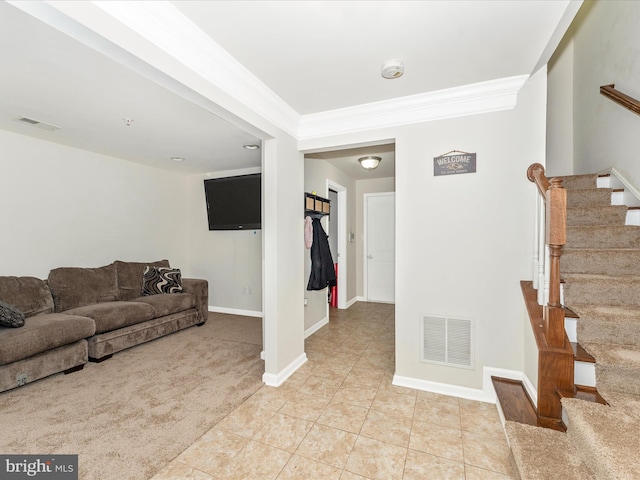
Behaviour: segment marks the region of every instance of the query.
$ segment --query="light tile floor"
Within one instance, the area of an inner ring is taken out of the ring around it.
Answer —
[[[512,478],[508,448],[495,405],[461,399],[391,385],[394,368],[394,310],[392,305],[357,303],[347,310],[332,310],[330,323],[308,338],[304,344],[309,361],[279,388],[264,386],[158,473],[152,480],[186,479],[289,480],[354,480],[483,479],[504,480]]]

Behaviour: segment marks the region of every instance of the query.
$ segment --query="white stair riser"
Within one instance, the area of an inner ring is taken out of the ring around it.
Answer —
[[[640,210],[628,210],[627,212],[625,224],[628,225],[640,225]]]
[[[577,342],[577,318],[565,318],[564,322],[565,328],[566,333],[570,342]]]
[[[574,384],[583,386],[596,387],[596,374],[595,363],[575,361],[574,364]]]

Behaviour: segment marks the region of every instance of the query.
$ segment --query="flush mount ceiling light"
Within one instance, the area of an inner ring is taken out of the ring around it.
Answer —
[[[381,74],[383,78],[388,79],[393,79],[398,78],[403,75],[404,71],[404,65],[402,61],[396,59],[394,60],[390,60],[383,64],[381,70]]]
[[[255,150],[259,149],[259,145],[253,144],[245,144],[247,145],[243,145],[243,149],[244,148],[248,150]]]
[[[183,157],[178,157],[174,156],[169,158],[171,159],[169,160],[172,160],[176,162],[181,162],[185,160]]]
[[[367,157],[362,157],[358,159],[358,161],[364,169],[370,171],[378,167],[379,164],[381,160],[381,158],[376,156],[365,156]]]

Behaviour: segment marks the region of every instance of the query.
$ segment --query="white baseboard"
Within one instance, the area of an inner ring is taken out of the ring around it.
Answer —
[[[349,308],[350,307],[354,304],[359,301],[365,301],[363,297],[358,297],[356,296],[347,302],[345,308]]]
[[[329,323],[329,318],[328,316],[323,319],[319,321],[309,328],[305,330],[304,334],[304,338],[306,339],[321,328]]]
[[[535,403],[537,400],[537,392],[529,380],[523,372],[511,370],[489,367],[483,367],[483,389],[477,389],[407,377],[394,375],[392,384],[396,385],[451,396],[490,403],[496,403],[496,395],[491,378],[493,376],[522,381],[527,392]]]
[[[491,398],[487,396],[483,390],[475,389],[419,379],[394,375],[392,383],[395,385],[445,395],[461,398],[485,402],[492,403]]]
[[[537,409],[537,389],[532,383],[528,377],[524,373],[522,381],[526,391],[528,394],[536,409]]]
[[[288,378],[307,361],[306,353],[302,353],[302,354],[277,374],[270,374],[265,372],[262,377],[262,381],[269,386],[278,387],[283,384],[286,380]]]
[[[214,306],[208,306],[208,311],[211,312],[229,314],[254,317],[262,318],[263,315],[261,311],[256,311],[237,309],[224,307]]]

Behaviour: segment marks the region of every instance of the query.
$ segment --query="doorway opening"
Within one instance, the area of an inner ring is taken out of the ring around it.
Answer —
[[[334,294],[338,298],[329,304],[340,309],[347,308],[346,304],[348,269],[347,236],[347,188],[337,182],[327,179],[327,188],[331,202],[331,214],[329,220],[329,244],[337,274],[337,285]]]

